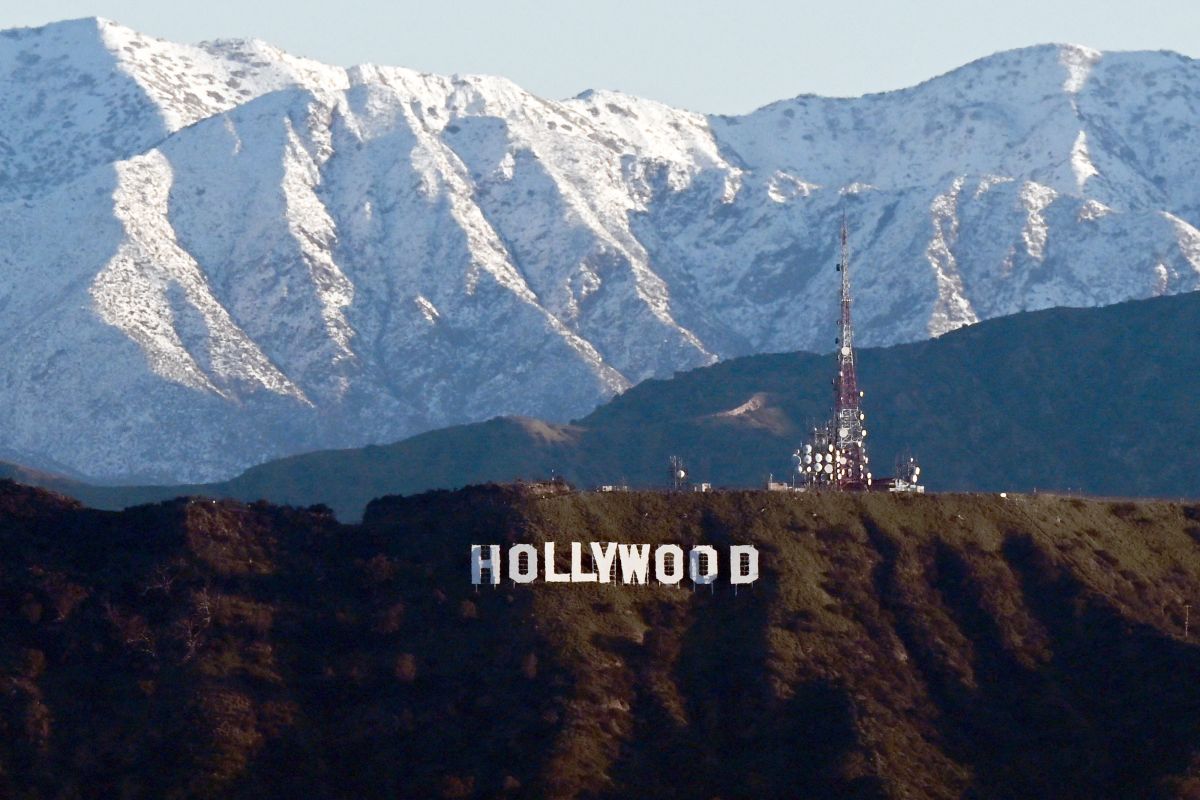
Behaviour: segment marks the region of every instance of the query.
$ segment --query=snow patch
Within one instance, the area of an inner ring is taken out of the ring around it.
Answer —
[[[441,314],[431,301],[422,295],[418,295],[415,299],[416,304],[427,322],[434,323],[440,319]]]
[[[1016,250],[1015,245],[1010,245],[1001,264],[1000,273],[1003,277],[1009,277],[1014,273]]]
[[[1048,238],[1048,227],[1042,212],[1056,199],[1058,193],[1050,187],[1031,181],[1027,181],[1023,184],[1020,194],[1020,200],[1026,212],[1026,222],[1022,232],[1022,238],[1029,256],[1039,261],[1043,259]]]
[[[1161,213],[1163,217],[1172,223],[1179,249],[1193,269],[1200,275],[1200,230],[1178,216],[1165,211]]]
[[[227,40],[196,46],[182,45],[148,36],[109,21],[102,21],[99,31],[101,40],[116,58],[116,69],[128,75],[156,105],[168,130],[173,132],[270,92],[303,84],[313,92],[335,92],[349,87],[345,69],[289,55],[259,40]]]
[[[934,234],[926,250],[926,256],[934,272],[938,294],[928,325],[930,335],[936,337],[955,329],[978,322],[978,317],[965,294],[964,287],[952,249],[957,238],[958,228],[957,208],[959,195],[965,183],[964,176],[954,180],[949,191],[935,197],[930,207]]]
[[[728,172],[725,177],[724,189],[721,200],[723,204],[729,204],[735,201],[742,187],[742,177],[740,172]]]
[[[767,182],[768,196],[771,201],[778,203],[785,203],[797,197],[808,197],[820,186],[805,181],[784,171],[776,170]]]
[[[1077,221],[1081,222],[1088,221],[1093,221],[1109,214],[1113,211],[1110,207],[1099,201],[1094,199],[1087,199],[1081,206],[1077,215]]]
[[[427,194],[444,196],[448,202],[451,216],[465,234],[472,259],[464,287],[468,295],[474,294],[483,273],[491,275],[495,281],[522,301],[538,309],[554,332],[585,361],[613,392],[619,392],[629,387],[630,383],[620,372],[608,365],[594,345],[571,330],[559,319],[544,308],[513,262],[503,241],[474,200],[474,190],[469,171],[458,155],[448,145],[426,128],[408,105],[402,106],[404,115],[417,140],[410,156],[413,166],[420,175]]]
[[[1155,280],[1154,293],[1157,297],[1167,294],[1169,285],[1169,272],[1167,266],[1159,262],[1154,269]]]
[[[511,150],[505,152],[496,169],[495,174],[498,179],[504,181],[512,181],[515,171],[515,157]]]
[[[1086,131],[1080,130],[1073,146],[1071,154],[1071,165],[1075,176],[1078,190],[1082,191],[1087,180],[1099,174],[1096,168],[1090,160],[1087,143]]]
[[[227,114],[224,118],[224,127],[234,144],[232,154],[236,156],[242,153],[243,143],[231,116]]]
[[[977,199],[984,195],[993,187],[997,185],[1013,182],[1015,179],[1012,177],[989,174],[983,176],[980,180],[974,192],[974,198]]]
[[[333,364],[355,358],[350,346],[354,331],[343,314],[353,301],[355,288],[331,256],[337,234],[333,220],[316,192],[320,177],[317,163],[304,146],[289,120],[286,125],[287,139],[284,162],[283,192],[287,208],[288,228],[307,267],[322,308],[322,317],[326,332],[336,349]],[[342,392],[349,387],[340,379]]]
[[[1093,49],[1077,45],[1066,45],[1061,47],[1059,55],[1060,64],[1067,70],[1067,76],[1062,86],[1063,90],[1070,94],[1076,94],[1082,89],[1094,66],[1101,59],[1102,53]]]
[[[283,375],[235,323],[213,295],[198,262],[180,246],[167,215],[173,172],[163,153],[155,150],[116,165],[117,185],[113,194],[114,213],[125,229],[125,239],[89,287],[94,309],[104,322],[120,330],[141,347],[151,369],[160,376],[190,388],[227,396],[214,382],[242,381],[257,384],[269,391],[308,402],[301,390]],[[206,373],[180,336],[171,295],[177,293],[199,317],[204,325],[205,353],[211,375]]]

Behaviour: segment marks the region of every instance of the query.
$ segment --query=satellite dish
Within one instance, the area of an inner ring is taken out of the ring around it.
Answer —
[[[851,351],[850,347],[844,345],[841,349],[841,353],[844,357],[849,355]]]
[[[811,444],[805,444],[803,449],[806,454],[812,452],[813,448]]]
[[[824,470],[827,474],[831,474],[833,470],[832,464],[827,463],[824,468]]]
[[[687,474],[685,470],[680,469],[677,473],[677,478],[681,479],[685,478]]]
[[[803,462],[806,464],[811,464],[813,459],[811,455],[806,454],[803,458]]]
[[[848,438],[850,433],[849,428],[844,427],[840,428],[838,433],[841,438]]]

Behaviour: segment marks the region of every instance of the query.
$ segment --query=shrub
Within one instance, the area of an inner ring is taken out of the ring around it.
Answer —
[[[396,678],[403,683],[411,683],[416,680],[418,673],[417,663],[414,655],[410,653],[401,653],[396,660],[394,671]]]

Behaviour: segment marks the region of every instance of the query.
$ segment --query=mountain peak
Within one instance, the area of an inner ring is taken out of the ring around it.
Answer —
[[[39,30],[60,40],[50,46],[17,32],[0,39],[0,64],[10,78],[1,102],[0,347],[15,355],[0,361],[0,447],[112,481],[137,473],[175,481],[224,477],[265,459],[306,450],[390,441],[432,428],[509,413],[568,420],[634,383],[735,355],[803,349],[828,350],[835,219],[848,212],[855,258],[861,343],[880,344],[924,339],[972,321],[1055,305],[1097,305],[1200,287],[1200,117],[1178,98],[1200,94],[1200,77],[1188,62],[1051,44],[998,55],[909,89],[852,100],[798,98],[739,117],[707,117],[617,92],[593,90],[562,102],[538,98],[503,77],[434,75],[395,67],[332,68],[252,39],[178,45],[93,17]]]

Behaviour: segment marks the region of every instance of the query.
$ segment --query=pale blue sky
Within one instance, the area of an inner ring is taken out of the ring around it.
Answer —
[[[543,97],[564,98],[591,87],[616,89],[703,112],[737,113],[796,94],[854,95],[910,85],[998,50],[1045,42],[1071,42],[1103,49],[1169,49],[1200,57],[1200,0],[1013,0],[971,3],[960,0],[787,2],[783,0],[608,0],[601,2],[530,0],[464,0],[420,3],[379,0],[205,0],[183,3],[172,0],[5,0],[0,5],[0,27],[38,25],[56,19],[102,15],[146,33],[185,42],[222,37],[259,37],[294,53],[337,64],[375,62],[442,73],[475,72],[504,75]]]

